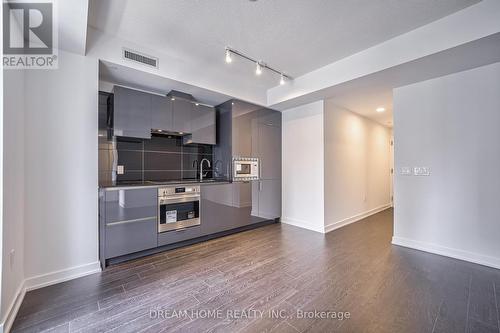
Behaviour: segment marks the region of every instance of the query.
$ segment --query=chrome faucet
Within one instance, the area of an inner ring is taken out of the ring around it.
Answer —
[[[205,160],[208,164],[209,169],[211,166],[211,164],[209,160],[205,158],[203,159],[202,159],[199,165],[200,167],[200,182],[203,181],[203,163]]]

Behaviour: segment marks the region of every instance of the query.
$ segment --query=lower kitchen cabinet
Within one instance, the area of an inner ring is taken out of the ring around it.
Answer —
[[[104,265],[106,260],[112,258],[157,247],[157,188],[143,188],[141,189],[121,189],[106,191],[102,191],[100,195],[99,224],[100,236],[100,256],[101,264]]]
[[[201,225],[159,233],[157,218],[158,207],[157,188],[121,189],[101,191],[100,196],[99,218],[100,242],[100,259],[104,268],[107,260],[134,253],[226,231],[277,218],[281,215],[281,180],[263,180],[251,182],[241,182],[207,185],[201,186],[201,196],[200,211]]]
[[[254,182],[253,187],[253,196],[258,198],[256,204],[253,209],[254,213],[261,218],[268,219],[275,219],[281,217],[281,180],[277,179],[272,179],[270,180],[262,180]]]
[[[199,237],[203,235],[201,226],[194,226],[183,229],[163,232],[158,234],[157,238],[158,246],[161,246],[171,244]]]
[[[150,218],[109,223],[106,226],[106,251],[106,258],[111,258],[136,252],[157,247],[157,222],[156,218]]]
[[[215,185],[203,186],[201,189],[201,225],[204,235],[206,235],[239,227],[236,219],[236,212],[237,208],[233,206],[233,190],[234,184],[223,184],[219,185]]]

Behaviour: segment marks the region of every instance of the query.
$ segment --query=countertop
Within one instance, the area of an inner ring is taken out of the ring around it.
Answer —
[[[196,180],[184,180],[162,181],[136,181],[113,183],[101,183],[98,188],[105,191],[125,189],[138,188],[151,188],[168,186],[185,185],[208,185],[227,184],[232,183],[226,179],[207,179],[202,181]]]

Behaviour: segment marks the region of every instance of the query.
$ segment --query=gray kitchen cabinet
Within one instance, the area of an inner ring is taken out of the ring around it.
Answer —
[[[144,219],[140,219],[132,221],[122,221],[106,224],[106,258],[110,258],[133,253],[152,248],[157,247],[157,222],[156,218]]]
[[[233,190],[234,184],[220,184],[216,185],[201,186],[201,214],[202,218],[201,225],[204,234],[210,234],[238,227],[235,213],[237,209],[233,205]]]
[[[156,217],[157,211],[157,190],[148,188],[146,189],[124,189],[107,191],[105,195],[105,220],[106,224],[116,222],[140,219]]]
[[[172,103],[171,99],[165,96],[155,95],[151,95],[151,118],[152,116],[151,127],[152,129],[168,131],[173,131],[173,120]]]
[[[111,258],[157,247],[157,188],[147,188],[145,189],[126,189],[105,191],[101,199],[100,216],[101,247],[105,248],[100,250],[106,260]]]
[[[257,147],[256,155],[259,159],[261,172],[260,177],[262,179],[281,179],[281,128],[263,123],[259,123],[258,126]]]
[[[172,127],[173,131],[183,133],[191,133],[191,119],[193,110],[193,105],[194,105],[191,101],[185,100],[181,98],[171,98],[172,105],[173,119],[172,121],[173,125]]]
[[[194,143],[207,144],[216,145],[216,113],[214,108],[207,106],[198,104],[197,106],[196,104],[192,107],[191,120],[191,132],[192,134],[186,137],[185,143]]]
[[[260,164],[260,181],[251,181],[250,185],[242,183],[239,188],[234,188],[234,198],[239,200],[233,201],[234,206],[240,206],[236,211],[237,219],[250,223],[256,223],[266,220],[280,218],[281,212],[281,112],[264,108],[241,101],[228,101],[218,107],[218,133],[221,142],[215,147],[214,154],[221,159],[221,165],[230,165],[232,156],[251,157],[258,157]],[[230,142],[225,145],[225,141]]]
[[[263,109],[259,111],[259,113],[258,122],[262,124],[268,125],[270,126],[281,127],[281,121],[282,117],[281,116],[281,112],[268,109]]]
[[[232,155],[242,157],[252,157],[252,139],[253,135],[252,130],[254,122],[253,121],[255,113],[251,112],[252,113],[240,114],[233,114],[232,121]]]
[[[113,127],[115,136],[121,136],[151,139],[151,94],[118,86],[114,86],[114,100]]]
[[[269,219],[273,219],[281,217],[281,179],[273,179],[271,180],[262,180],[258,181],[258,216],[262,218]]]

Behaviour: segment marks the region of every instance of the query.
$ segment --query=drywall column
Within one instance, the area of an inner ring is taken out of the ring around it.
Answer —
[[[98,165],[97,161],[98,149],[97,137],[98,129],[98,60],[62,51],[59,51],[59,68],[54,70],[32,70],[26,73],[25,156],[26,167],[25,171],[26,197],[25,218],[25,266],[26,284],[28,288],[46,285],[100,270],[98,260]]]
[[[25,208],[24,199],[24,126],[25,70],[17,69],[4,71],[3,102],[3,152],[2,156],[3,164],[3,184],[2,189],[3,199],[3,211],[2,216],[3,220],[2,235],[3,239],[2,250],[3,265],[2,270],[2,291],[1,316],[2,322],[7,322],[7,326],[13,322],[12,311],[20,304],[16,304],[16,299],[23,293],[24,271],[24,212]]]
[[[324,119],[325,153],[325,231],[330,231],[356,221],[390,207],[391,203],[390,183],[391,155],[390,143],[391,139],[391,129],[336,105],[334,100],[326,100],[325,105]]]
[[[282,115],[282,222],[324,233],[324,150],[323,119],[323,101],[319,101],[284,111]]]
[[[498,220],[500,213],[500,178],[498,174],[500,167],[500,63],[486,66],[394,89],[395,178],[395,219],[393,243],[500,268],[500,224]],[[401,175],[403,167],[430,167],[430,176]]]

